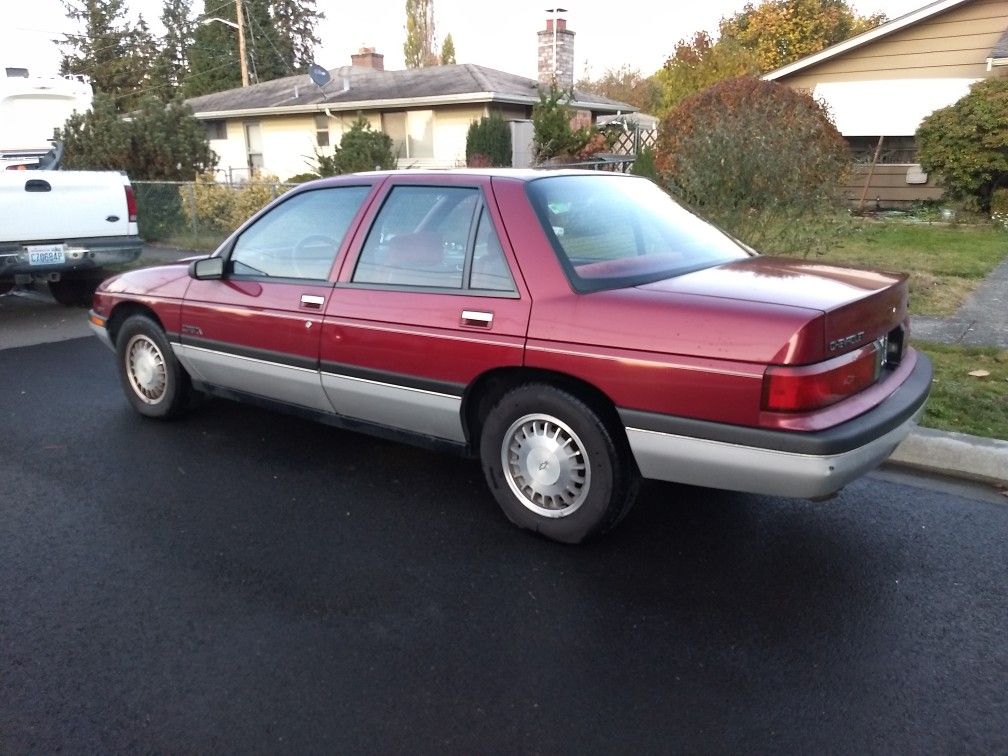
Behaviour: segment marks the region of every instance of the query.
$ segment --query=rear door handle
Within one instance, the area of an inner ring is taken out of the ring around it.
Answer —
[[[310,309],[321,309],[325,301],[325,297],[306,294],[301,294],[301,306]]]
[[[488,328],[492,325],[493,317],[493,312],[488,312],[467,310],[463,310],[461,314],[461,322],[464,325]]]
[[[51,186],[48,181],[38,179],[27,180],[25,184],[25,192],[47,192],[51,191]]]

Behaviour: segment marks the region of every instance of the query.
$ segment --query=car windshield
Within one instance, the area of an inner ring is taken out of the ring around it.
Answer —
[[[637,285],[747,257],[749,253],[727,235],[681,206],[647,179],[608,175],[562,175],[529,181],[527,192],[538,216],[574,288],[581,292]]]

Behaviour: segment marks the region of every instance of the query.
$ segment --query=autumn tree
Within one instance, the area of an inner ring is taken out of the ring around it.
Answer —
[[[749,3],[739,12],[720,21],[720,42],[734,43],[753,54],[759,72],[771,71],[873,28],[887,19],[883,13],[860,17],[845,0],[764,0],[755,6]]]
[[[435,32],[433,0],[406,0],[406,40],[404,44],[404,55],[407,68],[416,68],[437,65],[440,59],[435,48]]]
[[[134,22],[128,21],[125,0],[63,0],[67,18],[83,26],[81,33],[65,35],[61,72],[65,74],[83,74],[89,76],[96,91],[108,95],[119,111],[127,111],[134,107],[145,90],[152,87],[151,73],[154,67],[156,48],[154,38],[141,16]]]
[[[706,31],[699,31],[689,40],[679,40],[674,52],[666,61],[664,67],[654,75],[659,89],[660,112],[666,112],[675,107],[686,98],[720,81],[739,76],[755,73],[757,66],[754,55],[734,41],[723,39],[715,42]]]
[[[456,64],[456,54],[453,39],[451,33],[446,35],[446,36],[441,48],[440,57],[440,63],[443,65]]]
[[[617,101],[627,103],[646,113],[655,113],[661,99],[661,90],[659,81],[655,76],[645,77],[638,69],[634,69],[626,64],[616,69],[607,69],[597,80],[586,76],[576,82],[576,89],[598,94]]]

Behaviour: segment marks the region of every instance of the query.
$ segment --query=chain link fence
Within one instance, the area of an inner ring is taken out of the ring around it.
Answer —
[[[149,242],[158,242],[184,249],[213,250],[234,229],[261,208],[293,186],[276,182],[254,181],[238,184],[225,184],[205,179],[192,182],[132,181],[137,201],[138,225],[141,238]]]

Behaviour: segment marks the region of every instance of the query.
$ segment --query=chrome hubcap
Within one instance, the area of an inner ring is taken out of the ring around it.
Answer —
[[[167,373],[163,355],[157,345],[147,336],[141,334],[135,336],[128,342],[125,357],[127,376],[131,387],[136,395],[147,404],[156,404],[164,398],[167,385]]]
[[[525,507],[539,515],[552,518],[560,518],[571,514],[581,506],[588,494],[590,481],[590,465],[581,440],[570,427],[555,417],[542,414],[532,414],[521,417],[513,423],[504,435],[501,451],[502,468],[509,487]]]

